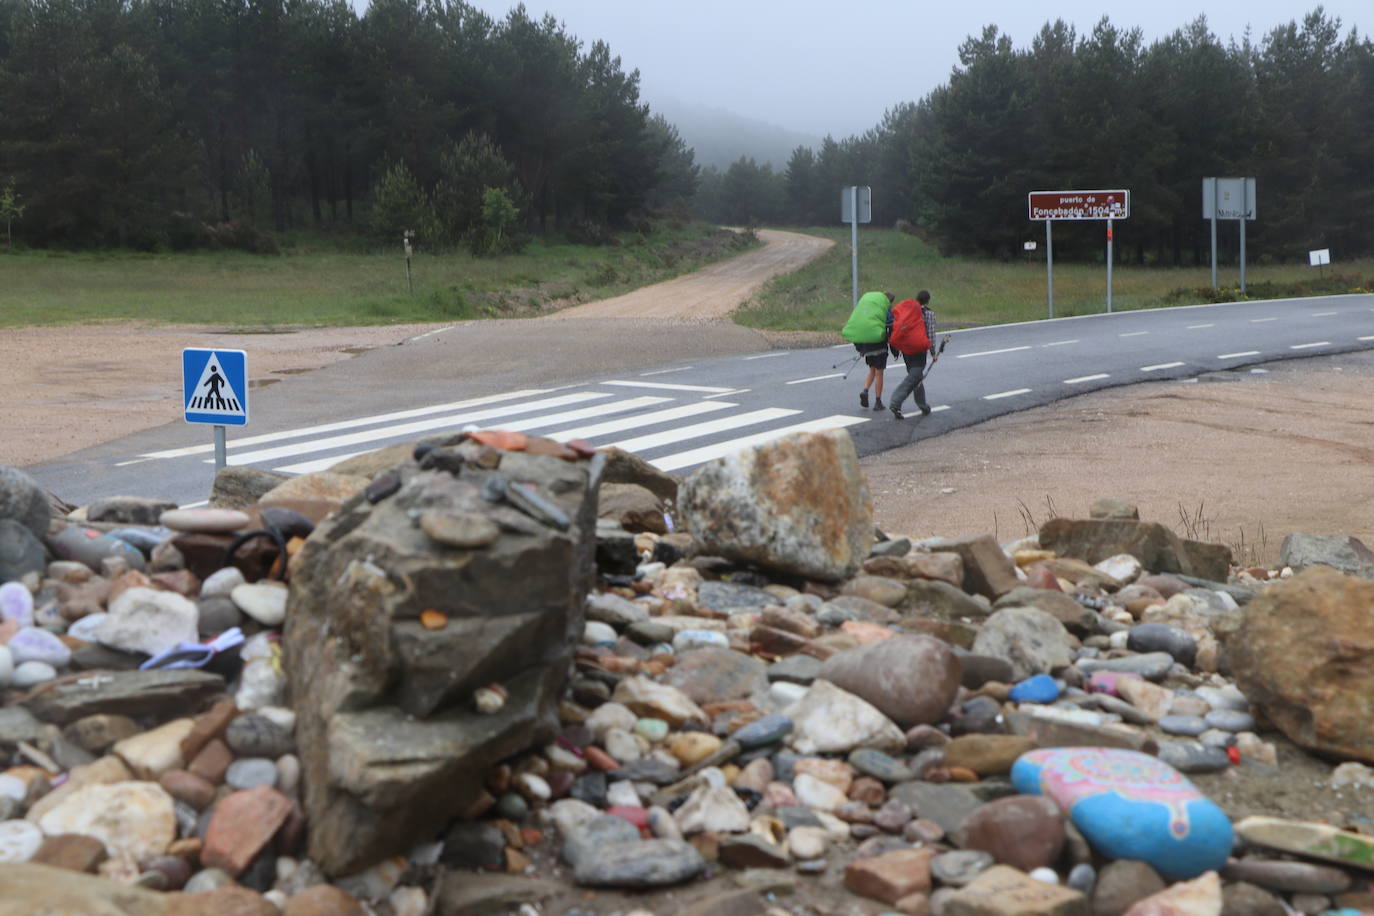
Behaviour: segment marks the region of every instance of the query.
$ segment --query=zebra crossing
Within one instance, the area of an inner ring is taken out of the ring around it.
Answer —
[[[803,407],[748,407],[729,397],[747,390],[641,380],[611,379],[593,384],[553,388],[533,388],[244,437],[228,443],[227,464],[259,467],[294,475],[324,470],[341,461],[386,446],[471,429],[499,429],[528,432],[562,442],[580,439],[598,447],[613,446],[638,454],[659,470],[684,473],[703,463],[791,433],[849,427],[868,422],[870,417],[812,412]],[[126,463],[187,458],[213,463],[213,445],[199,445],[145,453]]]

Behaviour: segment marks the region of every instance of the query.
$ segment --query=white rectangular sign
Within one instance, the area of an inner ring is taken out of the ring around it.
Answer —
[[[1329,249],[1314,250],[1309,252],[1309,262],[1310,266],[1315,266],[1328,265],[1330,262],[1330,254]]]
[[[867,186],[857,186],[858,217],[856,221],[852,212],[855,189],[852,185],[841,190],[841,221],[845,223],[856,222],[866,224],[871,223],[871,188]]]
[[[1235,219],[1255,220],[1256,216],[1256,184],[1254,178],[1203,178],[1203,219]]]

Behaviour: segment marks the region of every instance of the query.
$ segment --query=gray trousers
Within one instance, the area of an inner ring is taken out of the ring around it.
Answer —
[[[921,380],[927,361],[927,351],[911,355],[903,354],[907,373],[894,392],[890,395],[889,402],[890,407],[899,409],[906,397],[914,393],[914,402],[919,409],[927,407],[924,385]]]

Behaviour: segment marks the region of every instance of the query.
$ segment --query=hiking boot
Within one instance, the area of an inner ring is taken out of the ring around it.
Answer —
[[[859,402],[861,407],[867,408],[869,406],[868,389],[862,389],[859,395]]]
[[[884,409],[884,405],[881,397],[876,397],[873,409],[875,412],[879,412]]]
[[[932,408],[927,404],[918,404],[918,406],[921,412],[922,416],[927,416],[932,412]]]
[[[891,406],[889,409],[895,420],[902,420],[905,418],[903,413],[897,406]]]

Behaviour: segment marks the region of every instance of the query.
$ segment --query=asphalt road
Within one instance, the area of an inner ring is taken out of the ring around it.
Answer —
[[[325,468],[351,454],[469,426],[523,430],[560,439],[582,438],[635,451],[665,470],[683,473],[724,453],[795,430],[846,426],[864,456],[1092,390],[1147,381],[1191,379],[1275,360],[1374,349],[1374,295],[1350,295],[1104,314],[956,331],[926,383],[933,414],[896,421],[890,413],[861,409],[856,401],[865,368],[861,362],[843,379],[855,353],[849,344],[813,349],[771,350],[757,333],[720,322],[614,320],[483,322],[453,326],[253,392],[249,427],[229,429],[229,462],[298,473]],[[159,497],[190,505],[205,500],[213,473],[212,427],[174,423],[83,451],[60,461],[25,469],[49,489],[74,503],[119,493]],[[895,360],[885,375],[889,393],[905,372]]]

